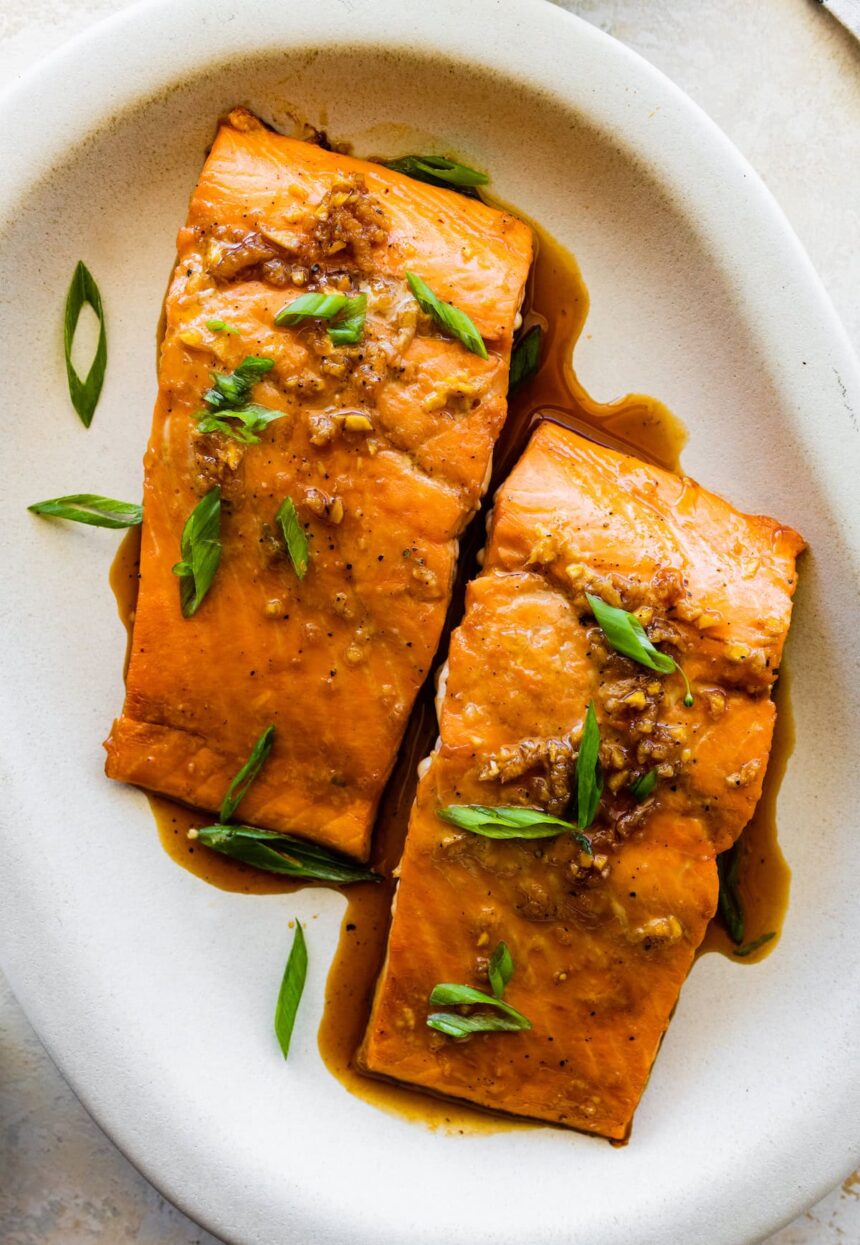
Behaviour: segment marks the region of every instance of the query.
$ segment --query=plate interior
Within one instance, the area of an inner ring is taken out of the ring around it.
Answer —
[[[515,74],[404,50],[286,48],[274,39],[265,50],[206,64],[98,119],[36,183],[17,186],[0,249],[6,478],[2,496],[4,848],[2,924],[10,974],[29,1012],[79,1093],[139,1166],[173,1198],[226,1237],[242,1242],[333,1241],[373,1242],[630,1242],[727,1243],[767,1229],[841,1174],[832,1147],[819,1157],[810,1141],[832,1130],[835,1102],[856,1103],[858,834],[856,561],[857,516],[833,487],[837,437],[857,456],[857,428],[840,414],[832,377],[814,406],[807,369],[827,373],[825,310],[806,357],[800,345],[818,306],[808,289],[800,312],[783,289],[753,289],[756,260],[743,237],[731,251],[699,210],[700,187],[687,194],[606,118],[628,106],[641,126],[666,85],[625,98],[625,59],[586,104]],[[344,904],[334,892],[256,898],[217,892],[176,867],[160,849],[146,799],[103,778],[101,741],[121,703],[124,636],[107,583],[116,534],[37,520],[24,509],[34,499],[87,490],[136,500],[155,389],[155,330],[179,227],[218,115],[241,102],[286,132],[307,121],[364,156],[433,147],[492,171],[494,193],[540,222],[576,254],[591,295],[591,313],[576,361],[585,385],[605,400],[634,389],[659,395],[689,426],[685,469],[744,508],[784,518],[809,539],[787,653],[798,738],[779,799],[780,840],[794,875],[790,910],[779,950],[759,966],[737,967],[710,955],[693,969],[625,1148],[547,1128],[452,1136],[386,1114],[352,1097],[326,1072],[315,1046],[325,981]],[[61,344],[63,297],[76,260],[84,258],[99,282],[107,312],[109,361],[104,394],[89,432],[80,425],[67,400]],[[287,1065],[272,1037],[272,1010],[295,915],[306,921],[312,969]],[[565,24],[576,65],[579,26]],[[778,238],[773,263],[791,248]]]

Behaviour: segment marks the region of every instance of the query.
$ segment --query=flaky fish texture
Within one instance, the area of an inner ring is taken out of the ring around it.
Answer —
[[[273,133],[242,109],[223,122],[193,195],[167,300],[157,400],[146,458],[140,587],[124,707],[106,743],[108,775],[213,811],[264,727],[276,726],[274,752],[242,804],[242,819],[366,857],[374,813],[416,695],[429,670],[449,601],[459,536],[479,503],[497,436],[503,424],[512,336],[532,256],[531,231],[509,214],[373,164]],[[248,444],[198,426],[212,372],[232,373],[248,355],[275,361],[253,389],[252,402],[283,414]],[[220,565],[205,600],[193,617],[183,618],[176,574],[183,525],[200,498],[218,484],[222,500]],[[367,317],[361,342],[335,345],[321,320],[278,328],[275,313],[307,292],[367,294]],[[406,285],[409,270],[473,319],[489,350],[485,361],[423,313]],[[275,514],[289,496],[310,544],[307,575],[301,580],[292,566]]]
[[[617,1139],[625,1138],[667,1024],[718,899],[716,855],[731,845],[748,821],[761,794],[776,716],[771,694],[789,625],[800,536],[772,519],[745,515],[692,481],[599,446],[548,422],[540,427],[497,497],[483,572],[468,588],[466,615],[452,638],[438,749],[420,783],[406,842],[387,955],[359,1059],[364,1070],[507,1113],[545,1120]],[[448,825],[437,813],[448,805],[525,805],[563,815],[571,807],[576,760],[588,702],[593,702],[599,724],[604,793],[591,835],[592,854],[566,832],[552,839],[496,841]],[[532,1022],[528,1031],[480,1034],[456,1041],[427,1027],[428,996],[437,982],[455,982],[487,991],[487,959],[501,940],[509,946],[516,968],[504,998]],[[597,624],[586,593],[637,614],[655,644],[682,666],[694,689],[690,708],[680,673],[659,674],[613,651]],[[653,770],[653,794],[638,802],[630,787]]]

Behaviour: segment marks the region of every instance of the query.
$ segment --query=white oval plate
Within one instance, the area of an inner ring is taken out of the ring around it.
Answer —
[[[738,1245],[791,1218],[860,1161],[858,843],[858,511],[860,378],[845,337],[803,253],[762,184],[713,125],[670,82],[615,41],[539,0],[294,0],[159,0],[121,14],[48,59],[2,101],[3,494],[2,499],[2,742],[5,770],[2,918],[4,964],[30,1017],[84,1102],[133,1161],[174,1201],[229,1241],[422,1245],[439,1242]],[[780,798],[781,839],[795,876],[784,940],[765,963],[743,969],[712,955],[694,968],[625,1149],[550,1128],[460,1137],[435,1133],[353,1099],[321,1064],[315,1038],[343,900],[331,891],[265,898],[218,893],[176,867],[160,849],[144,797],[103,779],[100,742],[121,702],[124,638],[106,582],[115,535],[38,520],[24,511],[27,502],[81,489],[135,499],[155,388],[153,336],[179,225],[217,116],[238,101],[283,126],[292,108],[365,154],[422,147],[432,138],[493,172],[493,191],[539,220],[577,253],[593,302],[577,364],[588,386],[605,399],[633,388],[659,394],[689,425],[686,468],[745,508],[779,515],[809,538],[789,653],[798,740]],[[68,404],[60,344],[62,305],[73,264],[83,256],[98,278],[108,312],[108,380],[92,428],[85,432]],[[311,973],[289,1062],[284,1066],[272,1036],[272,1011],[294,913],[309,921]]]

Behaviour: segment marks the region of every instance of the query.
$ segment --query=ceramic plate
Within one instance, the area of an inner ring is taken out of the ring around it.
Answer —
[[[621,45],[541,0],[292,0],[163,0],[122,13],[48,59],[3,99],[0,284],[3,323],[2,668],[3,836],[0,902],[4,964],[31,1019],[88,1108],[143,1172],[194,1217],[231,1242],[426,1245],[444,1242],[732,1245],[757,1238],[799,1212],[860,1161],[860,992],[858,984],[860,846],[858,512],[860,378],[845,337],[802,251],[761,183],[716,128],[670,83]],[[709,955],[691,973],[625,1149],[548,1127],[454,1137],[382,1112],[349,1095],[321,1064],[315,1037],[344,899],[331,891],[264,897],[220,893],[176,867],[160,848],[145,797],[103,778],[101,740],[121,703],[124,636],[106,581],[116,534],[37,520],[24,509],[33,499],[86,490],[135,499],[155,391],[154,331],[181,221],[217,116],[240,101],[284,129],[296,113],[363,154],[410,151],[434,141],[492,172],[494,193],[538,219],[577,254],[593,304],[576,362],[586,384],[602,399],[639,389],[662,397],[690,428],[685,468],[745,509],[779,515],[809,539],[788,653],[798,737],[779,800],[780,837],[795,878],[784,937],[771,958],[745,969]],[[69,408],[60,342],[64,293],[78,257],[96,272],[108,312],[109,366],[102,402],[88,432]],[[293,914],[307,920],[313,967],[288,1064],[271,1038],[272,1012]]]

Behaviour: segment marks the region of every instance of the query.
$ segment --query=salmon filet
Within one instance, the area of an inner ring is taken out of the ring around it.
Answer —
[[[366,858],[374,812],[416,695],[431,665],[449,602],[459,536],[479,503],[504,415],[512,336],[532,256],[531,230],[509,214],[386,169],[273,133],[242,109],[223,122],[193,195],[168,296],[157,400],[146,458],[140,582],[124,708],[107,741],[107,774],[213,811],[262,730],[274,724],[274,752],[242,804],[242,818]],[[274,362],[253,387],[252,402],[278,414],[251,444],[199,424],[213,371],[230,375],[249,355]],[[183,526],[199,500],[218,485],[221,499],[221,561],[198,612],[183,618],[176,574]],[[367,295],[367,318],[358,343],[334,343],[321,319],[277,327],[275,314],[301,294]],[[487,346],[485,360],[424,314],[406,284],[408,270],[470,317]],[[299,579],[275,520],[283,499],[291,499],[310,548],[307,574]]]
[[[441,702],[440,741],[420,782],[406,841],[387,952],[358,1064],[366,1071],[511,1114],[533,1117],[618,1139],[625,1137],[677,997],[718,900],[716,856],[739,836],[760,796],[774,725],[772,689],[789,624],[800,536],[768,518],[747,516],[688,480],[589,442],[549,422],[540,426],[497,497],[482,574],[469,586],[464,620],[453,636]],[[446,823],[438,813],[448,805],[529,806],[564,817],[571,804],[573,778],[588,703],[593,702],[599,728],[603,790],[587,853],[569,832],[538,840],[493,840]],[[531,1030],[452,1038],[427,1027],[428,997],[435,984],[453,981],[488,992],[488,958],[500,940],[511,950],[515,970],[503,998],[532,1022]],[[686,706],[682,675],[657,673],[614,651],[597,623],[587,594],[637,614],[653,643],[676,660],[692,683],[693,705]],[[656,786],[639,802],[630,791],[634,781],[653,771]]]

